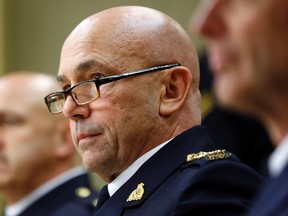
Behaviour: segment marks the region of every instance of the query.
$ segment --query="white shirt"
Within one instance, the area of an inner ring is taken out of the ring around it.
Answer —
[[[282,141],[279,146],[275,149],[269,158],[268,165],[269,172],[272,177],[277,177],[283,170],[288,162],[288,134]]]
[[[16,203],[11,205],[8,205],[5,209],[5,216],[16,216],[18,215],[34,202],[46,194],[53,189],[67,181],[71,179],[72,178],[85,173],[85,171],[81,166],[74,168],[67,171],[53,179],[47,182],[39,187],[31,193]]]
[[[110,197],[124,184],[129,180],[144,163],[158,151],[168,143],[171,139],[167,141],[151,150],[139,158],[135,161],[125,170],[115,179],[110,183],[108,185],[108,190]]]

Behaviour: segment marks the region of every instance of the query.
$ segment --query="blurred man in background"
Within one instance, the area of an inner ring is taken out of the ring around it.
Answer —
[[[288,176],[288,75],[288,27],[287,23],[288,17],[288,0],[261,0],[257,1],[241,0],[237,1],[225,0],[206,0],[201,2],[198,10],[195,15],[192,23],[194,31],[203,37],[207,42],[208,60],[211,68],[214,74],[214,89],[219,103],[223,106],[258,118],[265,126],[273,143],[276,148],[273,152],[269,159],[268,166],[271,178],[264,186],[256,205],[250,213],[250,215],[288,215],[288,207],[287,203],[288,195],[288,188],[287,184]]]
[[[200,57],[200,68],[201,74],[200,85],[200,89],[202,97],[202,116],[203,118],[202,123],[208,131],[212,139],[217,147],[225,149],[237,155],[241,161],[256,170],[264,176],[267,176],[267,168],[266,166],[268,157],[274,149],[266,130],[258,120],[252,117],[223,107],[219,104],[212,88],[213,78],[214,77],[208,65],[206,53]]]
[[[5,75],[0,78],[0,194],[5,200],[6,206],[4,216],[34,216],[39,215],[44,216],[48,215],[59,216],[67,215],[80,216],[91,215],[94,208],[93,202],[95,202],[97,195],[89,181],[87,174],[81,166],[81,161],[75,148],[71,140],[68,121],[62,116],[51,115],[45,106],[44,97],[47,93],[57,88],[57,83],[54,79],[47,75],[29,72],[16,72]]]

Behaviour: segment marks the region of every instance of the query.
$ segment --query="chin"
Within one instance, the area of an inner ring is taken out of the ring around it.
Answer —
[[[87,156],[89,155],[84,155],[82,159],[82,162],[84,167],[87,171],[92,172],[99,173],[97,172],[100,172],[98,171],[103,169],[102,161],[100,161],[95,158],[99,157],[98,158],[100,157],[92,155]]]
[[[230,81],[229,85],[224,85],[228,83],[227,82],[225,83],[221,82],[223,83],[217,82],[219,83],[215,83],[214,90],[217,102],[221,107],[228,109],[236,110],[239,108],[239,104],[240,100],[239,101],[239,96],[237,93],[235,86],[236,85],[232,86]]]
[[[253,116],[253,105],[249,103],[249,101],[244,96],[244,98],[232,91],[225,91],[221,92],[217,92],[216,94],[217,102],[219,105],[221,107],[227,110],[229,110],[238,113],[244,114],[249,116]]]

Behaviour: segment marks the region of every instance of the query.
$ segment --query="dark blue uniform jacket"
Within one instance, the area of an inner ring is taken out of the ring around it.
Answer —
[[[138,171],[110,198],[95,212],[94,216],[156,216],[187,215],[233,216],[242,215],[251,206],[253,198],[263,178],[254,171],[239,161],[236,157],[225,151],[218,151],[217,152],[203,126],[196,126],[177,136],[142,165]]]
[[[18,216],[91,216],[95,210],[95,203],[97,196],[97,194],[94,189],[89,182],[89,178],[88,174],[83,174],[72,179],[59,186],[35,202],[25,210]]]

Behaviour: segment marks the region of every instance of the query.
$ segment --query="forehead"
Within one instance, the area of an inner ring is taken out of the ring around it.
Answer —
[[[2,112],[4,110],[10,111],[14,111],[20,113],[25,113],[32,109],[32,101],[28,98],[33,96],[29,95],[29,96],[16,91],[13,91],[13,89],[9,90],[11,91],[4,90],[6,91],[1,91],[0,98],[0,112]]]
[[[64,78],[75,79],[82,76],[87,72],[103,72],[115,69],[119,63],[119,59],[118,54],[120,50],[116,51],[116,46],[112,46],[112,42],[108,43],[106,42],[107,40],[98,39],[98,36],[93,37],[87,37],[82,35],[76,38],[78,39],[73,41],[74,37],[69,37],[65,42],[61,52],[61,56],[58,74],[58,81],[64,81]]]
[[[66,40],[62,48],[58,75],[62,76],[71,77],[71,72],[76,73],[80,71],[84,72],[93,69],[99,70],[100,72],[113,71],[113,73],[117,73],[117,71],[123,71],[129,68],[132,64],[137,65],[145,56],[141,47],[144,42],[143,38],[140,34],[136,34],[131,31],[128,32],[126,28],[123,29],[123,23],[114,23],[114,26],[108,25],[104,25],[107,21],[97,19],[93,22],[85,21],[75,28]]]
[[[35,110],[27,104],[25,103],[21,103],[21,101],[17,100],[18,97],[8,99],[1,96],[0,97],[0,120],[8,117],[9,118],[16,118],[27,119],[27,120],[33,115],[34,117],[33,112],[35,115]]]
[[[59,71],[57,78],[57,81],[61,83],[67,81],[68,78],[73,75],[75,76],[79,76],[83,75],[84,72],[94,70],[97,66],[98,65],[96,60],[92,60],[94,59],[80,61],[72,65],[67,62],[67,60],[62,59]],[[70,71],[70,73],[69,73],[65,71]]]
[[[27,86],[18,85],[15,83],[8,82],[4,81],[6,82],[0,82],[0,112],[5,112],[3,111],[11,112],[9,111],[16,113],[23,114],[36,112],[38,109],[38,105],[40,106],[41,102],[36,102],[39,98],[37,95],[37,90],[36,88],[34,93],[32,90],[32,92],[27,89]]]
[[[68,59],[61,61],[61,62],[57,78],[58,83],[62,83],[73,82],[74,79],[76,83],[77,82],[95,78],[95,74],[99,74],[103,75],[103,76],[112,74],[117,72],[117,67],[111,64],[106,61],[99,61],[93,58],[81,57],[78,58],[80,59],[74,59],[73,63],[68,63],[71,61]]]

